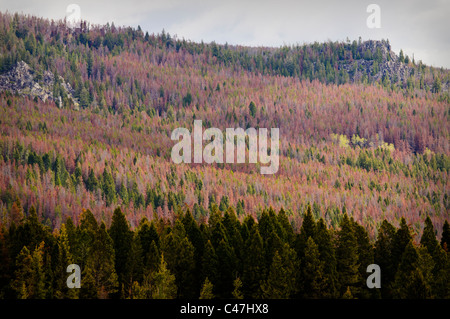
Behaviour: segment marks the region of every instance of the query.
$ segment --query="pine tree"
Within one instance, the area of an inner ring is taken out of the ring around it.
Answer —
[[[338,284],[337,264],[334,246],[331,240],[331,235],[322,217],[317,223],[314,241],[317,244],[319,252],[319,258],[323,265],[323,269],[325,280],[325,287],[322,293],[322,297],[327,298],[337,298]]]
[[[210,240],[208,240],[205,246],[204,255],[203,253],[202,260],[202,264],[201,271],[202,275],[201,278],[205,278],[203,279],[209,278],[214,285],[217,281],[218,279],[218,259],[214,248]]]
[[[218,262],[217,271],[218,277],[217,275],[216,291],[216,295],[221,298],[230,298],[233,288],[233,279],[235,275],[234,271],[235,271],[237,263],[236,256],[233,247],[231,247],[228,241],[223,238],[219,243],[216,250],[217,258]]]
[[[57,247],[58,247],[57,265],[55,273],[56,290],[55,295],[56,298],[68,298],[73,299],[77,297],[78,289],[68,289],[66,281],[68,274],[66,271],[68,265],[73,264],[73,258],[71,252],[68,235],[65,224],[62,224],[59,234]]]
[[[181,221],[177,220],[173,229],[163,240],[161,248],[167,261],[167,267],[174,275],[176,279],[176,284],[178,288],[178,297],[183,298],[195,298],[198,292],[195,291],[194,281],[192,274],[195,266],[194,253],[194,247],[187,237],[184,227]]]
[[[245,247],[242,281],[243,283],[243,293],[246,298],[259,298],[261,295],[260,286],[262,281],[265,277],[266,270],[265,267],[265,260],[263,242],[256,224],[252,227],[250,236],[247,240]]]
[[[305,255],[301,262],[302,280],[302,290],[304,298],[310,298],[315,299],[323,297],[325,291],[326,285],[326,278],[323,270],[324,266],[323,262],[319,258],[319,250],[313,239],[309,236],[305,250]]]
[[[433,256],[434,256],[439,244],[436,238],[436,236],[432,222],[429,216],[427,216],[425,221],[425,225],[422,236],[420,242],[421,246],[426,248],[432,257]]]
[[[203,285],[201,290],[199,299],[212,299],[214,298],[213,289],[213,284],[208,280],[210,279],[206,278]]]
[[[282,263],[281,258],[277,250],[274,255],[272,264],[270,268],[267,280],[262,284],[263,298],[272,299],[285,299],[289,297],[286,293],[286,277],[283,269],[282,268]]]
[[[11,282],[12,272],[12,259],[10,253],[10,239],[2,225],[0,222],[0,298],[7,299],[11,297],[11,291],[9,283]]]
[[[358,284],[361,280],[359,272],[358,255],[358,245],[354,229],[348,216],[345,213],[340,224],[340,229],[338,233],[338,239],[336,252],[337,266],[337,271],[339,275],[339,283],[341,287],[341,295],[345,293],[342,289],[346,289],[349,287],[353,296],[359,293]]]
[[[282,207],[277,215],[278,223],[283,230],[284,235],[285,234],[282,238],[285,242],[289,243],[293,243],[295,237],[294,230],[289,220],[285,210]]]
[[[141,221],[138,228],[137,232],[140,239],[142,249],[142,253],[146,264],[148,265],[150,259],[154,260],[155,252],[159,251],[159,244],[160,240],[154,221],[150,222],[144,217]],[[154,266],[158,267],[160,263],[159,259]],[[156,247],[152,247],[152,241],[154,246]]]
[[[103,196],[106,202],[107,206],[109,206],[114,202],[116,201],[116,194],[115,185],[113,177],[111,173],[107,168],[106,166],[103,172],[101,185],[103,193]]]
[[[394,239],[393,248],[393,269],[396,271],[401,260],[406,247],[408,244],[412,239],[411,233],[409,228],[404,217],[402,217],[400,223],[400,227],[396,232]]]
[[[375,289],[369,290],[368,291],[366,282],[367,270],[367,266],[368,266],[374,263],[374,252],[373,246],[370,241],[369,236],[365,228],[356,222],[351,218],[358,246],[357,255],[358,255],[359,273],[359,292],[355,297],[359,299],[360,298],[366,299],[372,296],[377,296],[379,290]]]
[[[194,219],[189,209],[187,209],[182,219],[182,222],[186,231],[187,236],[189,240],[192,244],[194,248],[194,261],[195,261],[193,274],[194,278],[194,290],[196,291],[200,290],[202,282],[201,273],[202,255],[203,257],[204,247],[205,245],[202,233],[197,223]]]
[[[12,287],[15,291],[18,299],[28,299],[32,289],[32,284],[29,280],[32,275],[32,258],[30,252],[25,245],[20,252],[16,259],[16,269],[14,279],[12,283]]]
[[[441,246],[446,252],[450,252],[450,225],[446,219],[443,226],[443,227],[441,239]]]
[[[233,285],[234,289],[232,293],[233,298],[236,299],[243,299],[244,297],[241,291],[242,286],[242,282],[240,278],[238,277],[234,280]]]
[[[107,232],[105,224],[102,221],[102,223],[95,235],[92,245],[89,250],[89,254],[87,258],[86,265],[83,271],[82,278],[84,278],[83,283],[90,282],[88,286],[95,288],[95,295],[97,298],[104,299],[109,297],[118,291],[118,277],[115,268],[115,254],[113,241]],[[84,293],[82,287],[82,293]]]
[[[437,240],[433,225],[429,216],[427,216],[423,232],[420,243],[421,247],[427,251],[432,258],[434,266],[432,270],[433,278],[431,284],[435,293],[438,298],[445,298],[445,296],[449,296],[450,290],[450,283],[449,279],[450,277],[449,273],[450,267],[448,254],[444,250]],[[444,238],[445,234],[443,232],[441,242]],[[448,226],[447,220],[446,222]],[[445,230],[445,223],[444,228]]]
[[[88,177],[85,182],[86,189],[91,192],[93,192],[99,187],[99,183],[94,173],[93,169],[90,168],[89,170]]]
[[[128,293],[128,297],[133,298],[133,287],[138,290],[136,293],[140,293],[139,287],[135,285],[135,281],[136,283],[142,282],[143,277],[144,265],[143,260],[142,249],[140,241],[140,237],[136,234],[134,234],[131,245],[130,251],[127,258],[124,275],[124,286]]]
[[[382,298],[392,298],[391,286],[393,282],[395,275],[396,271],[393,266],[394,266],[393,253],[394,249],[395,231],[395,227],[386,220],[383,221],[378,231],[377,239],[375,243],[374,256],[374,263],[380,266],[382,270],[383,277],[383,283],[381,287]]]
[[[176,298],[177,294],[177,289],[175,276],[170,272],[164,259],[164,255],[162,255],[160,264],[159,269],[154,275],[152,281],[152,299],[172,299]]]
[[[230,245],[233,249],[235,256],[235,261],[236,263],[235,268],[238,272],[242,272],[242,257],[244,242],[240,231],[241,227],[240,223],[233,208],[230,206],[224,214],[223,219],[223,225],[225,229],[225,234],[228,241]]]
[[[432,287],[435,297],[441,299],[450,299],[450,255],[439,245],[436,251],[434,260],[435,266],[433,270],[433,275],[434,279],[432,285]]]
[[[82,270],[84,269],[93,244],[97,233],[99,228],[96,220],[94,216],[90,210],[83,210],[80,216],[80,223],[75,232],[75,238],[73,248],[73,257]]]
[[[15,279],[12,284],[13,288],[16,292],[19,299],[44,299],[46,294],[45,287],[45,272],[43,259],[44,249],[44,241],[31,253],[26,246],[21,251],[17,258],[16,265]]]
[[[124,278],[126,270],[128,258],[130,253],[133,236],[128,223],[125,216],[119,207],[114,210],[111,226],[109,230],[109,235],[113,241],[113,245],[115,254],[115,267],[119,282],[119,292],[121,292],[124,287],[125,282],[125,278]]]
[[[296,282],[295,278],[298,267],[296,252],[285,243],[281,249],[281,253],[275,251],[273,259],[267,278],[262,285],[263,297],[271,299],[286,299],[291,297],[296,292]]]
[[[295,245],[297,254],[300,260],[304,257],[306,245],[309,237],[314,238],[315,234],[315,230],[316,226],[312,212],[311,206],[312,205],[308,204],[306,211],[304,215],[302,224],[299,235],[297,237]]]
[[[406,246],[400,262],[395,276],[395,280],[393,286],[393,292],[395,298],[407,298],[411,295],[409,290],[411,281],[412,281],[417,262],[419,257],[416,249],[410,240]]]

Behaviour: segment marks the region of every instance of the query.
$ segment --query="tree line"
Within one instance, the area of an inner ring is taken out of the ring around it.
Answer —
[[[89,210],[83,210],[77,226],[69,217],[59,228],[53,230],[41,223],[33,206],[17,224],[13,222],[7,229],[3,224],[0,228],[0,296],[7,299],[118,298],[140,299],[145,298],[237,298],[262,298],[273,299],[298,298],[450,298],[450,261],[449,257],[450,229],[448,221],[444,224],[440,242],[436,237],[431,219],[427,216],[420,240],[415,240],[406,221],[402,218],[397,228],[385,219],[379,227],[376,241],[371,241],[366,230],[344,211],[338,229],[329,228],[323,218],[315,220],[310,204],[304,211],[302,225],[299,232],[295,232],[283,208],[277,213],[271,208],[265,209],[256,221],[250,214],[239,221],[232,206],[223,211],[213,204],[207,221],[196,222],[189,209],[178,211],[171,220],[156,218],[149,220],[144,217],[136,227],[132,228],[120,207],[115,208],[109,228],[104,221],[98,222]],[[375,263],[381,267],[381,289],[369,289],[366,284],[367,266]],[[67,288],[67,267],[72,263],[81,267],[81,289]]]

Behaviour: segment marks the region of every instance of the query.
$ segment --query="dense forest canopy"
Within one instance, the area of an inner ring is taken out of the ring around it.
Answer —
[[[449,133],[450,106],[448,70],[430,67],[410,57],[392,52],[388,40],[315,43],[272,48],[196,43],[173,36],[164,31],[158,34],[145,33],[139,28],[90,25],[84,21],[73,29],[63,21],[0,12],[0,251],[3,261],[1,297],[197,297],[205,295],[285,298],[290,297],[448,297],[448,245],[450,144]],[[202,119],[204,127],[231,128],[280,128],[280,169],[272,176],[260,175],[259,164],[175,164],[170,160],[172,130],[181,126],[191,130],[195,119]],[[65,262],[79,260],[90,287],[78,293],[64,289]],[[366,289],[366,266],[374,261],[387,268],[389,284],[379,293]],[[93,245],[102,252],[100,260],[91,258]],[[295,276],[299,281],[278,283],[278,279]],[[401,280],[416,285],[414,289],[401,288]],[[119,236],[124,236],[123,247],[118,247]],[[153,290],[158,283],[169,288]],[[246,251],[251,252],[253,260],[246,260]],[[187,259],[176,261],[178,252]]]

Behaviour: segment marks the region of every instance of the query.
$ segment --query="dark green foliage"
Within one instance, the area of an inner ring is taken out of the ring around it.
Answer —
[[[394,255],[394,243],[396,230],[395,227],[386,220],[384,220],[381,225],[378,231],[377,239],[375,243],[374,254],[374,260],[376,264],[378,264],[383,271],[383,283],[381,287],[382,295],[387,298],[392,298],[391,286],[393,282],[396,271],[395,266]]]
[[[327,228],[323,219],[321,217],[316,225],[316,230],[314,240],[318,247],[319,253],[319,259],[323,266],[323,271],[325,279],[325,288],[321,291],[321,296],[325,298],[333,298],[337,297],[338,288],[338,281],[337,264],[334,246],[331,237],[330,232]]]
[[[440,243],[442,248],[447,252],[450,252],[450,226],[447,220],[446,220],[443,227],[441,241]]]
[[[392,260],[393,262],[393,266],[396,272],[399,264],[402,259],[403,254],[408,243],[412,240],[412,236],[410,232],[410,230],[407,224],[406,225],[406,221],[402,216],[400,223],[400,227],[396,232],[394,237],[393,248],[393,253],[392,251],[393,256]]]
[[[354,228],[351,221],[345,213],[340,224],[340,229],[338,233],[338,237],[336,250],[337,268],[339,276],[339,282],[341,287],[340,291],[341,297],[345,293],[347,288],[349,288],[353,297],[360,293],[360,288],[361,276],[359,271],[358,244]]]
[[[257,112],[257,109],[255,103],[252,101],[249,105],[249,112],[252,117],[255,117]]]
[[[129,259],[129,255],[131,251],[133,236],[125,216],[122,211],[120,207],[119,207],[114,210],[111,226],[109,230],[109,234],[112,239],[115,252],[115,267],[119,282],[120,287],[119,291],[122,291],[123,287],[125,283],[125,276]],[[135,262],[137,262],[137,256],[134,256]],[[136,241],[135,246],[139,244]],[[141,248],[135,247],[135,250]]]
[[[300,232],[297,236],[295,245],[297,254],[301,260],[304,257],[306,245],[309,237],[315,238],[315,227],[316,227],[314,219],[312,212],[311,205],[310,207],[309,203],[304,214],[303,220]]]
[[[313,298],[311,299],[321,298],[325,296],[326,292],[327,279],[324,272],[324,262],[320,260],[320,255],[318,247],[315,243],[311,236],[309,237],[306,244],[305,251],[305,255],[301,262],[300,268],[301,270],[301,291],[303,298]]]
[[[243,292],[245,298],[257,298],[261,297],[260,285],[265,276],[266,269],[265,266],[265,257],[264,253],[263,240],[256,225],[254,225],[250,231],[250,235],[245,244],[243,264],[243,276],[242,274]]]
[[[216,208],[212,211],[208,225],[203,222],[199,225],[188,209],[176,216],[173,222],[155,219],[150,222],[144,217],[134,230],[130,228],[125,215],[120,208],[115,209],[109,230],[102,221],[100,226],[91,211],[83,210],[77,228],[70,219],[52,234],[39,220],[35,209],[31,207],[27,217],[17,226],[13,223],[7,232],[0,228],[0,255],[2,259],[0,296],[4,298],[142,298],[270,298],[274,299],[297,298],[450,298],[450,264],[448,254],[438,242],[430,219],[426,218],[420,246],[416,246],[405,220],[401,220],[399,230],[385,220],[380,227],[374,245],[369,239],[367,231],[344,212],[337,231],[328,229],[323,218],[315,222],[311,208],[307,206],[299,235],[294,232],[283,209],[277,215],[272,208],[263,210],[258,223],[250,216],[239,222],[231,206],[223,213]],[[82,270],[82,289],[68,289],[66,285],[67,274],[65,270],[69,263],[79,264]],[[367,266],[374,263],[381,267],[381,289],[370,289],[366,286]],[[297,250],[300,246],[303,257],[298,258]],[[395,256],[400,252],[401,256],[396,263]],[[297,235],[296,242],[291,241]]]
[[[192,274],[195,268],[194,247],[187,237],[184,227],[181,221],[177,220],[172,231],[164,237],[161,245],[161,249],[167,262],[167,266],[176,279],[176,286],[178,287],[177,296],[181,298],[193,298],[198,296],[195,286],[194,278]]]

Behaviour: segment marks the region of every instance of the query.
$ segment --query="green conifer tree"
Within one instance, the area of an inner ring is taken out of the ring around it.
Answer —
[[[395,263],[393,259],[395,232],[396,232],[395,227],[386,220],[383,221],[378,231],[377,239],[375,243],[374,254],[374,263],[380,266],[382,270],[383,278],[383,283],[381,286],[381,293],[383,298],[392,298],[392,294],[391,287],[394,280],[395,275],[396,271],[394,268]]]
[[[309,236],[305,250],[305,255],[301,262],[302,280],[302,291],[304,298],[309,298],[314,299],[321,298],[325,294],[326,282],[326,278],[324,272],[324,263],[320,260],[319,256],[320,256],[318,247],[315,243],[313,239]]]
[[[213,284],[208,280],[210,279],[206,278],[203,285],[201,290],[199,299],[212,299],[214,298],[213,289]]]
[[[159,269],[154,275],[152,281],[152,299],[172,299],[176,298],[177,294],[176,278],[170,271],[167,267],[167,265],[164,259],[164,255],[162,255],[160,264]]]
[[[319,252],[319,259],[323,264],[323,268],[324,276],[326,279],[325,283],[325,287],[322,293],[322,298],[336,298],[339,289],[338,284],[337,264],[334,246],[332,242],[330,233],[322,217],[317,223],[314,241],[317,244]]]
[[[109,230],[109,235],[113,241],[113,245],[115,254],[115,267],[118,278],[119,284],[119,293],[124,289],[125,280],[124,276],[126,271],[127,263],[131,249],[131,247],[133,236],[128,223],[125,216],[120,207],[119,207],[114,210],[112,218],[111,226]]]
[[[265,277],[266,272],[265,265],[265,260],[263,242],[256,224],[251,229],[250,237],[246,241],[245,248],[242,280],[243,284],[243,293],[246,298],[259,298],[261,295],[261,291],[260,286]]]
[[[359,293],[358,284],[361,280],[359,270],[358,257],[358,244],[353,225],[347,215],[345,213],[340,224],[340,229],[338,233],[338,237],[336,253],[337,265],[337,269],[339,277],[339,282],[341,289],[341,295],[343,295],[346,291],[342,289],[350,288],[352,296],[354,296]]]

